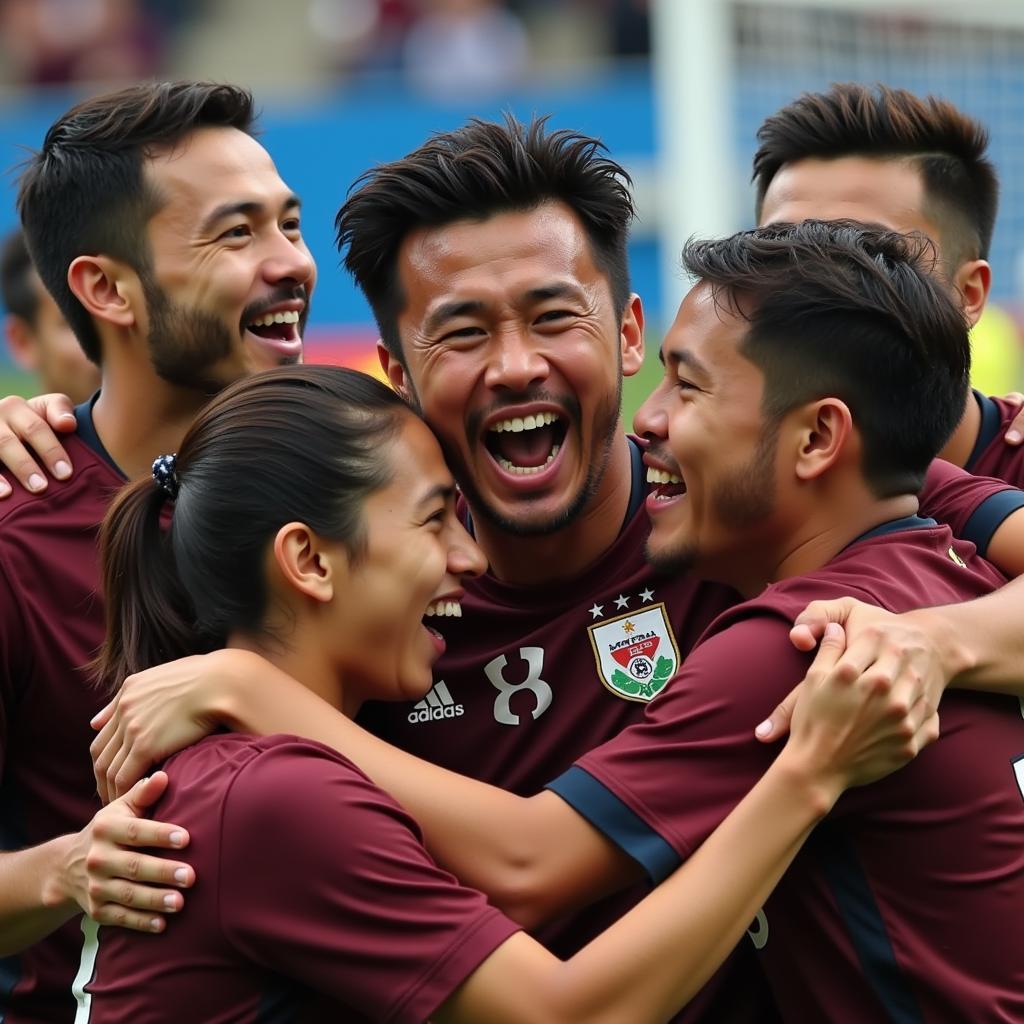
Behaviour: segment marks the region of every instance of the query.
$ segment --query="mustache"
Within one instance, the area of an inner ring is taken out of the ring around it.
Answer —
[[[494,402],[488,408],[472,412],[467,416],[466,427],[468,436],[475,437],[481,433],[483,422],[504,409],[524,404],[543,402],[556,406],[563,410],[571,422],[578,423],[581,413],[579,401],[572,395],[557,396],[541,389],[533,389],[520,393],[511,393]]]
[[[243,311],[241,322],[245,324],[261,316],[275,306],[283,302],[298,300],[302,302],[304,307],[301,315],[305,315],[308,308],[308,292],[304,285],[278,287],[268,296],[250,304]]]

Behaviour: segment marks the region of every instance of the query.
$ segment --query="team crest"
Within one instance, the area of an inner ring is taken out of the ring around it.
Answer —
[[[680,659],[677,645],[666,615],[663,602],[588,626],[599,675],[605,686],[620,696],[633,701],[648,702],[658,694],[677,671]]]

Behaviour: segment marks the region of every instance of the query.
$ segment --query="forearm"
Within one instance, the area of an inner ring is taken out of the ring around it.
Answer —
[[[837,799],[841,786],[815,780],[784,752],[759,782],[695,854],[660,887],[574,957],[563,963],[521,942],[499,952],[472,977],[446,1021],[486,1019],[494,1024],[519,1024],[533,1020],[566,1024],[615,1024],[626,1019],[637,1024],[667,1020],[698,991],[735,946],[813,828]],[[516,994],[525,988],[531,992],[527,1005]]]
[[[593,1015],[574,1019],[614,1020],[666,1020],[677,1008],[694,996],[736,945],[814,827],[835,802],[841,790],[837,783],[827,790],[794,766],[783,753],[746,797],[687,862],[656,891],[566,965],[566,976],[588,1000],[585,1005]],[[630,977],[645,979],[627,999],[624,990]]]
[[[352,760],[380,787],[395,797],[419,823],[432,856],[466,883],[486,893],[496,905],[525,926],[598,896],[606,887],[581,883],[576,893],[571,886],[547,884],[558,873],[559,837],[549,826],[552,811],[574,821],[578,816],[553,795],[527,799],[432,765],[377,738],[293,680],[268,666],[269,672],[261,668],[258,686],[251,677],[233,687],[219,709],[220,717],[234,730],[265,734],[286,731],[322,742]]]
[[[991,594],[960,604],[921,609],[906,613],[907,620],[915,620],[936,643],[953,687],[1024,696],[1024,577],[1018,577]]]
[[[0,957],[19,952],[48,935],[80,910],[79,906],[65,891],[61,880],[67,855],[74,841],[74,836],[68,834],[32,848],[0,854]]]

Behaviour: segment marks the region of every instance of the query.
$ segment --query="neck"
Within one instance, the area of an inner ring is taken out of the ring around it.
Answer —
[[[777,543],[764,545],[757,554],[753,549],[742,551],[724,582],[732,586],[748,599],[757,596],[767,585],[781,580],[811,573],[825,566],[857,538],[880,524],[916,514],[919,508],[916,495],[908,494],[885,499],[867,498],[859,503],[854,501],[822,503],[808,516],[804,505],[803,514],[793,516],[789,527]]]
[[[981,412],[973,393],[969,390],[963,416],[960,422],[944,448],[939,453],[939,457],[960,467],[965,466],[973,451],[981,429],[982,417]]]
[[[287,641],[280,641],[265,633],[260,634],[237,632],[228,637],[227,647],[250,651],[257,654],[349,717],[354,717],[361,702],[346,694],[341,680],[328,654],[324,638],[314,624],[302,621],[302,615],[289,620]]]
[[[606,470],[595,493],[578,516],[562,529],[544,535],[520,536],[508,533],[474,512],[473,517],[477,540],[488,559],[491,573],[500,580],[518,585],[533,586],[569,579],[579,575],[600,558],[611,547],[619,533],[629,505],[632,481],[630,446],[626,436],[620,433],[613,444]]]
[[[176,452],[185,433],[197,413],[208,399],[205,394],[171,385],[157,376],[147,360],[105,360],[100,394],[92,410],[95,429],[105,448],[126,477],[133,479],[148,471],[154,459],[161,454]]]

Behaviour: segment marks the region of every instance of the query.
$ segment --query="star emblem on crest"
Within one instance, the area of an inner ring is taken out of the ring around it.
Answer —
[[[623,629],[626,634],[631,634],[635,632],[636,628],[634,624],[628,620],[623,624]]]

